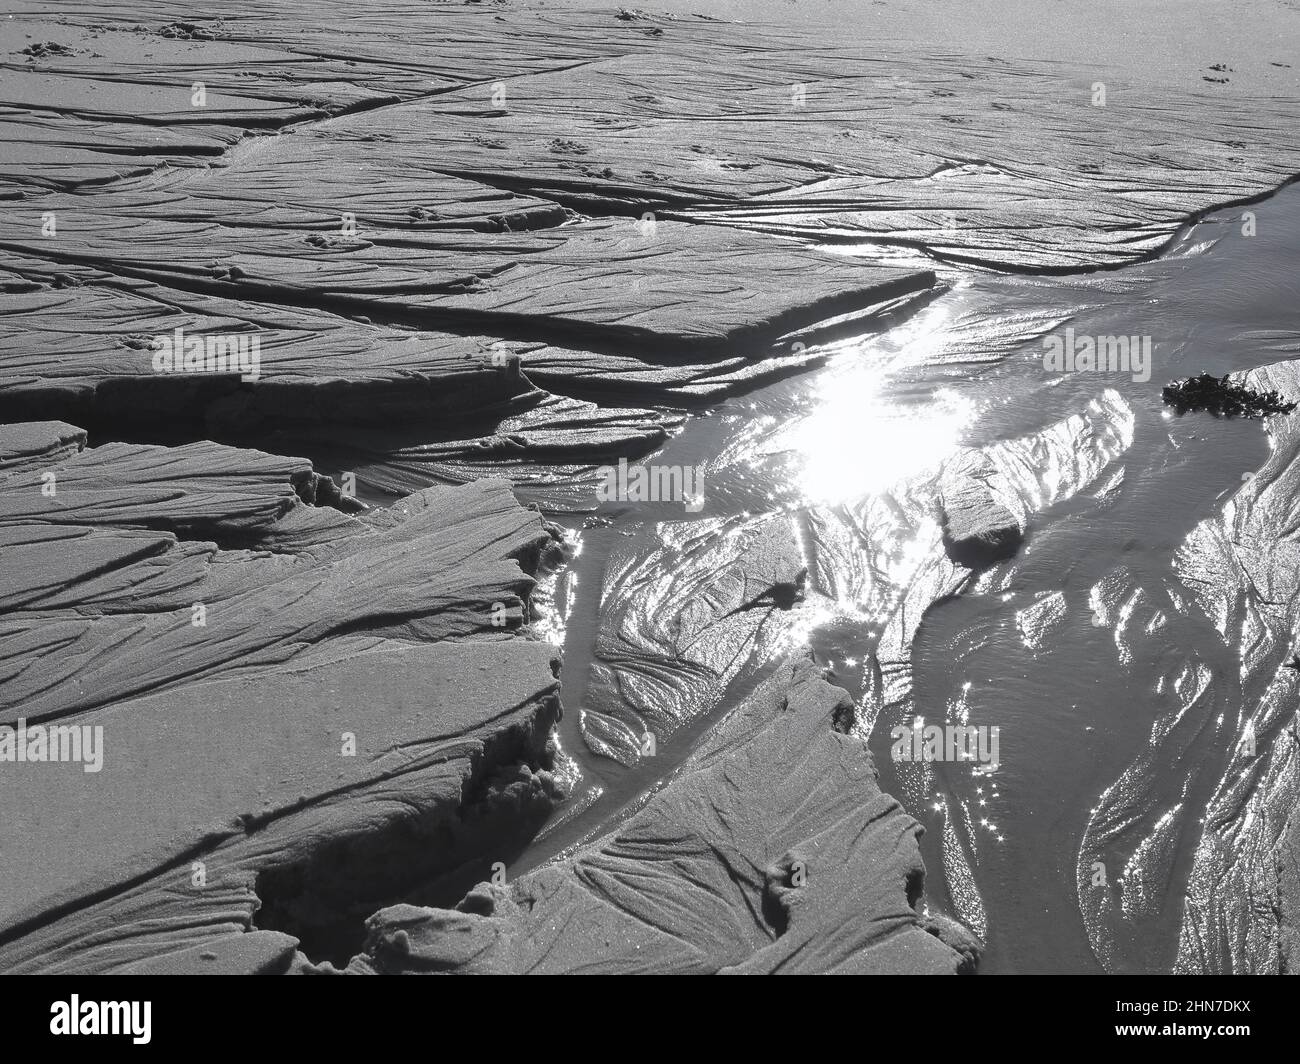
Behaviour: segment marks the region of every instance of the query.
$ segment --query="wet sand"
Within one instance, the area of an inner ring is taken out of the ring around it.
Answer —
[[[24,862],[0,889],[0,966],[13,971],[788,971],[1265,972],[1294,968],[1295,671],[1294,414],[1254,422],[1167,411],[1162,385],[1206,370],[1296,397],[1297,75],[1280,43],[1298,15],[1284,4],[1034,7],[1018,4],[677,4],[675,16],[544,2],[448,9],[376,3],[308,27],[288,0],[206,21],[158,6],[7,19],[11,146],[32,156],[0,174],[16,222],[4,237],[0,475],[6,480],[3,724],[103,728],[105,766],[6,764],[4,802],[42,813],[0,837]],[[896,728],[997,728],[995,762],[899,761]],[[1123,370],[1052,370],[1044,353],[1064,336],[1146,338],[1149,361]],[[257,337],[256,366],[159,366],[157,336]],[[677,475],[666,499],[628,486]]]

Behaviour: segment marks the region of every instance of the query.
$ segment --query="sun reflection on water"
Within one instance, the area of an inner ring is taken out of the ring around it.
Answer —
[[[788,446],[796,484],[803,500],[815,504],[839,504],[878,494],[902,480],[937,467],[956,448],[975,415],[975,404],[950,389],[938,389],[923,400],[900,401],[887,395],[881,369],[857,360],[844,360],[826,369],[815,385],[809,412],[785,430],[783,442]]]

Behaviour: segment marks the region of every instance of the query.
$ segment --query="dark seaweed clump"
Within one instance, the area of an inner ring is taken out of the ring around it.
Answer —
[[[1166,385],[1162,393],[1164,401],[1178,413],[1207,410],[1216,416],[1231,417],[1261,417],[1274,414],[1288,414],[1296,409],[1297,403],[1286,401],[1278,391],[1254,391],[1232,382],[1229,376],[1218,378],[1206,372],[1200,375]]]

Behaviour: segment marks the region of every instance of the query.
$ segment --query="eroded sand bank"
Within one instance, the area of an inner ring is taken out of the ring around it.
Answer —
[[[0,798],[33,814],[0,827],[0,964],[13,971],[969,971],[999,924],[997,830],[980,811],[1006,776],[891,764],[883,794],[874,768],[895,725],[974,718],[924,670],[946,610],[1016,599],[1016,632],[1036,652],[1060,642],[1075,602],[1069,578],[1025,583],[1067,514],[1123,513],[1140,475],[1145,393],[1098,379],[1041,393],[1011,372],[1001,380],[1014,417],[985,399],[907,433],[905,414],[856,453],[864,410],[810,434],[795,406],[752,417],[737,403],[827,362],[822,413],[859,387],[844,373],[864,335],[918,368],[917,394],[1024,358],[1064,325],[1146,295],[1136,264],[1179,259],[1189,218],[1266,198],[1300,171],[1300,102],[1284,39],[1296,13],[1261,2],[1216,34],[1207,4],[1167,31],[1163,4],[1025,29],[973,6],[954,19],[917,4],[657,13],[545,3],[448,6],[368,1],[324,20],[295,0],[232,5],[203,18],[189,5],[113,1],[4,18],[0,265],[0,548],[4,561],[0,721],[12,727],[102,729],[104,764],[4,764]],[[1181,540],[1156,604],[1113,542],[1090,605],[1125,665],[1158,660],[1162,684],[1134,696],[1167,713],[1120,778],[1074,779],[1098,804],[1066,833],[1069,918],[1101,967],[1265,971],[1294,965],[1294,826],[1294,568],[1291,541],[1293,418],[1274,418],[1274,453],[1255,478]],[[607,468],[621,460],[706,469],[703,498],[601,500]],[[1221,660],[1204,658],[1203,620],[1241,657],[1240,719],[1206,737]],[[831,447],[852,457],[802,494],[771,463]],[[1194,777],[1161,777],[1186,732],[1208,758]],[[1261,382],[1294,395],[1293,364],[1253,355]],[[1164,799],[1204,797],[1204,828]],[[996,315],[997,272],[1022,282]],[[1240,766],[1230,752],[1245,729],[1260,741]],[[858,484],[854,468],[873,460],[891,471]],[[1117,873],[1101,893],[1091,890],[1098,861]],[[986,302],[960,314],[972,279]]]

